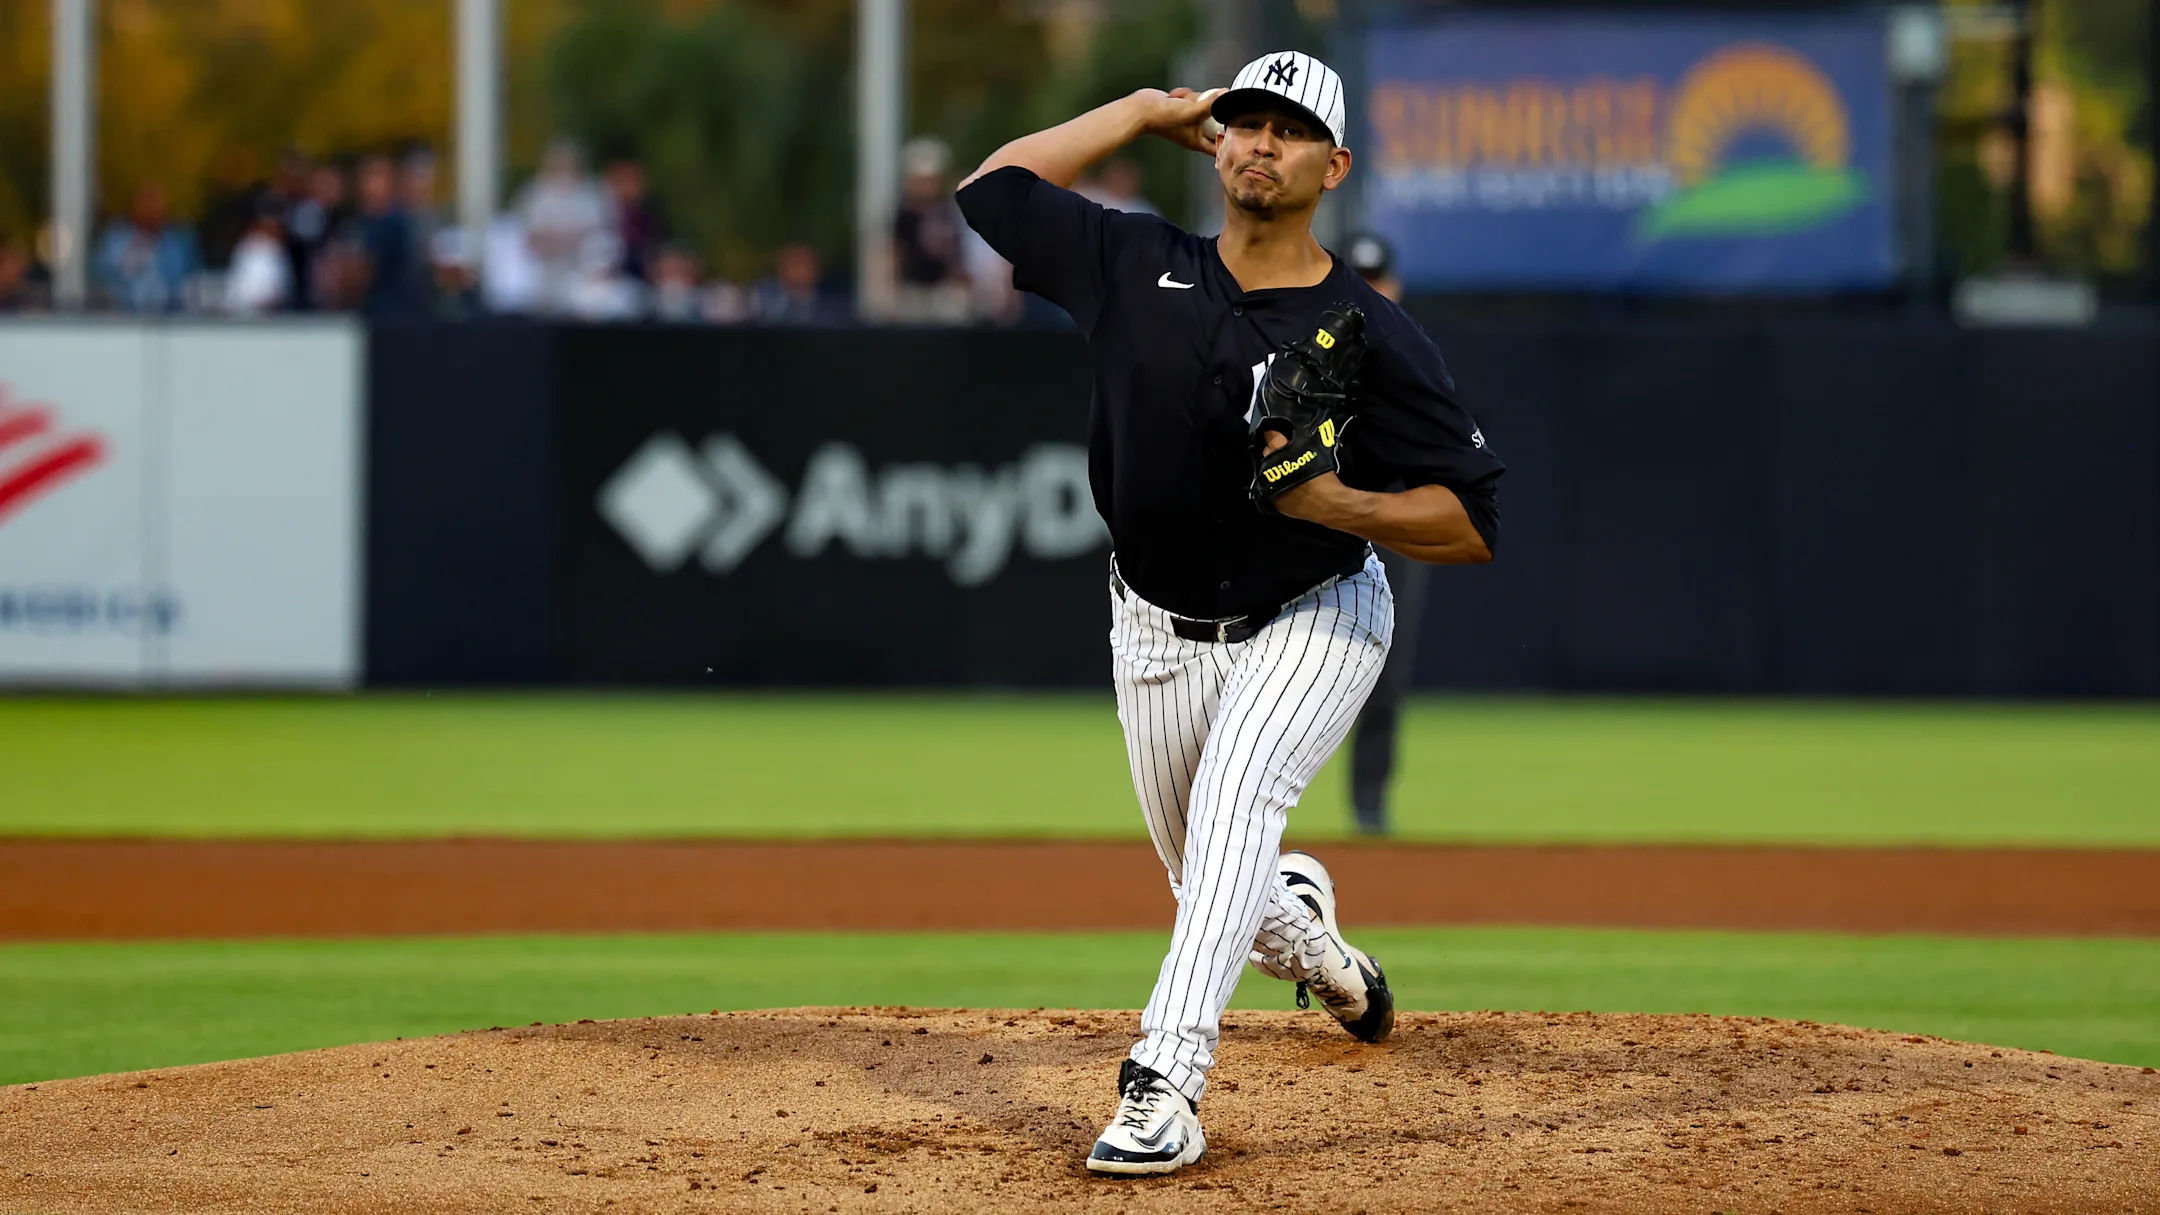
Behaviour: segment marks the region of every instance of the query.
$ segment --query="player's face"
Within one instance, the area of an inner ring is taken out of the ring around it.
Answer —
[[[1348,173],[1351,153],[1335,145],[1328,131],[1291,106],[1263,106],[1254,108],[1227,123],[1217,149],[1217,171],[1230,204],[1260,218],[1312,209],[1324,191],[1337,187]]]

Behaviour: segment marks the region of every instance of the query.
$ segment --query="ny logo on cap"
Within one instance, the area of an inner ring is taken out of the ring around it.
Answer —
[[[1299,70],[1293,59],[1286,57],[1270,65],[1265,76],[1269,84],[1280,84],[1285,87],[1295,87],[1295,78]]]

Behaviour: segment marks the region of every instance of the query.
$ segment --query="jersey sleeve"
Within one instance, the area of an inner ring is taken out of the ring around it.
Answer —
[[[1053,185],[1021,166],[1006,166],[991,171],[961,189],[956,197],[966,221],[1000,255],[1014,266],[1014,286],[1038,294],[1065,309],[1083,332],[1092,332],[1102,309],[1110,267],[1119,248],[1133,237],[1136,229],[1162,221],[1108,209],[1074,192]]]
[[[1430,484],[1441,484],[1455,493],[1489,550],[1497,553],[1499,525],[1498,481],[1507,469],[1489,446],[1481,429],[1456,395],[1454,382],[1437,348],[1415,324],[1405,324],[1373,348],[1357,380],[1358,412],[1347,437],[1354,458],[1378,463],[1378,471],[1353,471],[1353,477],[1369,489],[1408,489]]]

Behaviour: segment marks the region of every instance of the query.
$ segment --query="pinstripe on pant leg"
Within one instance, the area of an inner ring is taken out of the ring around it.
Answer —
[[[1183,867],[1186,809],[1192,781],[1225,682],[1232,669],[1228,647],[1180,639],[1169,627],[1169,616],[1135,598],[1120,599],[1113,592],[1111,640],[1118,710],[1137,798],[1174,893],[1178,891]],[[1307,906],[1278,881],[1253,944],[1256,960],[1299,955],[1316,964],[1324,949]],[[1296,980],[1306,972],[1261,965],[1275,977]]]
[[[1276,945],[1296,957],[1310,938],[1311,917],[1283,891],[1276,865],[1288,809],[1344,737],[1380,670],[1392,632],[1391,601],[1376,559],[1363,572],[1300,599],[1252,640],[1226,648],[1235,652],[1187,794],[1177,916],[1170,949],[1142,1020],[1143,1037],[1131,1056],[1162,1074],[1195,1102],[1203,1094],[1222,1014],[1249,953],[1257,943]]]
[[[1114,683],[1134,786],[1152,841],[1176,891],[1182,869],[1187,800],[1228,667],[1218,647],[1177,637],[1169,628],[1169,616],[1129,593],[1121,598],[1113,591],[1111,639]]]

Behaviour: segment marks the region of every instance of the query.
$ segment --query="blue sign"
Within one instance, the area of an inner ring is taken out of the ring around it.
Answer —
[[[1894,270],[1889,88],[1882,17],[1865,12],[1817,15],[1705,16],[1462,15],[1372,31],[1360,158],[1370,227],[1393,243],[1405,282],[1417,288],[1793,291],[1885,287]]]

